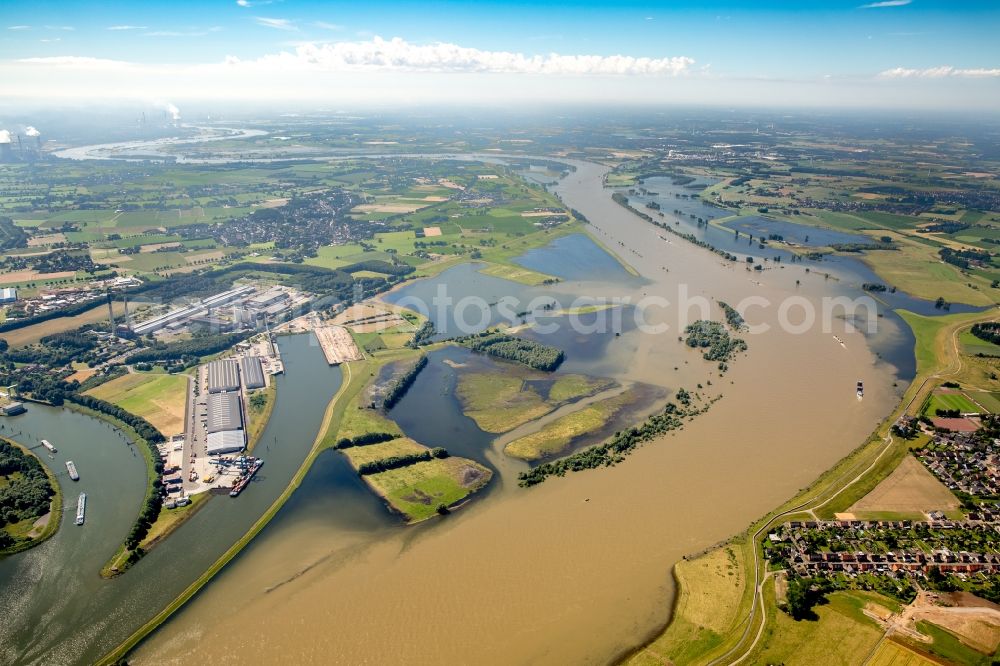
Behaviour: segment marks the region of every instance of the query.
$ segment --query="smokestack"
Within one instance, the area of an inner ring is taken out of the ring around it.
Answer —
[[[107,302],[109,314],[109,319],[111,330],[111,334],[114,335],[116,334],[116,324],[113,312],[113,306],[111,290],[109,288],[107,291]]]
[[[128,307],[127,294],[127,290],[123,290],[124,312],[126,326],[127,326],[131,329],[132,325],[131,321]]]

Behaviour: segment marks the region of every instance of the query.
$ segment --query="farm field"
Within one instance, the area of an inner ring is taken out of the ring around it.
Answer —
[[[959,507],[959,500],[912,455],[907,455],[891,474],[864,497],[848,508],[847,512],[863,520],[868,512],[881,514],[906,515],[915,519],[923,519],[924,514],[933,510],[953,510]]]
[[[881,643],[868,662],[868,666],[938,666],[938,662],[927,657],[893,640],[886,640]]]
[[[102,303],[97,305],[92,309],[80,314],[70,317],[55,318],[29,326],[0,333],[0,338],[5,339],[11,347],[19,347],[37,342],[42,338],[46,336],[73,330],[85,325],[105,321],[109,318],[106,304]],[[116,318],[124,314],[124,303],[116,301],[112,303]]]
[[[187,377],[182,375],[160,374],[130,373],[105,383],[87,392],[88,395],[113,403],[132,413],[143,417],[168,437],[184,430],[185,403],[187,392]]]
[[[962,393],[958,392],[944,392],[936,391],[931,395],[924,412],[930,416],[934,416],[938,410],[956,410],[962,413],[978,413],[984,410]]]
[[[765,589],[765,599],[767,604],[768,624],[761,641],[751,658],[751,663],[762,663],[810,666],[817,664],[862,664],[884,633],[877,623],[862,612],[865,604],[872,601],[888,606],[890,602],[880,603],[881,595],[857,592],[835,592],[829,595],[829,602],[814,608],[819,620],[796,621],[776,607],[774,599],[774,584],[769,582]]]

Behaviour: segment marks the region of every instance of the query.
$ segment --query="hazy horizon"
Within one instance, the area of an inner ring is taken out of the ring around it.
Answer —
[[[933,0],[890,0],[886,2],[626,2],[613,5],[577,0],[554,6],[528,2],[430,3],[381,2],[338,8],[311,1],[235,0],[206,6],[191,2],[143,6],[92,6],[78,2],[53,2],[43,7],[13,2],[6,8],[0,44],[0,71],[8,100],[62,103],[84,100],[237,100],[340,105],[513,104],[589,104],[611,100],[621,104],[907,109],[993,109],[1000,106],[1000,53],[995,40],[1000,8],[989,2],[946,3]]]

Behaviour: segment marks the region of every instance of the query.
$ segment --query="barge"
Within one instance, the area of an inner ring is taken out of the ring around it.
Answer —
[[[87,497],[86,492],[81,492],[78,499],[78,503],[75,524],[79,526],[83,525],[85,521],[85,516]]]
[[[263,460],[259,458],[243,458],[238,461],[241,465],[243,471],[239,477],[234,483],[230,492],[230,497],[237,497],[251,480],[263,464]]]
[[[74,462],[72,460],[68,460],[65,464],[70,478],[74,481],[78,481],[80,477]]]

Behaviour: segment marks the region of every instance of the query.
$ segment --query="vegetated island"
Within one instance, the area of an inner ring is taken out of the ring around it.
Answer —
[[[549,372],[556,370],[565,358],[564,352],[557,348],[530,340],[494,330],[487,330],[480,333],[455,339],[454,342],[475,351],[506,360],[517,362],[538,370]]]
[[[693,396],[681,387],[675,395],[677,402],[668,402],[662,412],[650,416],[641,424],[617,433],[605,443],[588,448],[558,460],[541,464],[526,472],[521,473],[518,478],[520,487],[529,487],[544,482],[549,476],[564,476],[567,471],[577,472],[588,469],[612,466],[621,462],[640,445],[668,432],[681,428],[686,420],[706,411],[713,401],[705,401],[698,396]]]
[[[720,396],[707,400],[698,394],[693,394],[680,387],[675,394],[675,401],[668,402],[662,411],[649,417],[641,424],[617,433],[606,442],[580,451],[561,459],[544,463],[519,475],[519,486],[529,487],[542,482],[551,476],[563,476],[568,471],[578,471],[605,466],[612,466],[622,461],[641,444],[666,433],[683,427],[684,422],[706,411]],[[726,364],[734,355],[747,349],[747,344],[741,339],[731,337],[723,324],[708,320],[698,320],[685,328],[685,343],[690,347],[704,350],[701,354],[706,361],[718,361],[720,371],[724,372],[728,368]]]
[[[721,323],[708,320],[699,320],[685,327],[685,342],[689,347],[701,349],[703,358],[708,361],[717,361],[719,372],[725,372],[728,368],[728,363],[734,355],[747,350],[747,345],[745,341],[739,338],[732,337]]]
[[[44,467],[37,457],[22,447],[6,439],[0,439],[0,555],[6,555],[29,549],[50,537],[58,530],[61,516],[62,502],[58,484],[51,472]]]
[[[384,400],[372,400],[370,396],[373,386],[373,379],[346,404],[333,447],[346,457],[352,466],[373,492],[383,499],[391,510],[401,515],[411,524],[425,520],[439,514],[447,514],[471,495],[487,485],[492,477],[492,470],[470,459],[450,456],[444,448],[426,446],[404,435],[399,426],[386,415]],[[416,363],[390,384],[390,392],[401,398],[400,387],[408,389],[427,362],[422,354]],[[413,358],[414,352],[398,350],[396,360]],[[399,353],[408,354],[400,359]]]
[[[498,362],[496,367],[486,371],[467,371],[460,373],[457,381],[456,394],[464,414],[473,420],[482,431],[497,434],[507,432],[519,426],[537,419],[562,406],[592,395],[614,386],[614,381],[573,374],[562,375],[553,380],[539,373],[508,363]]]

